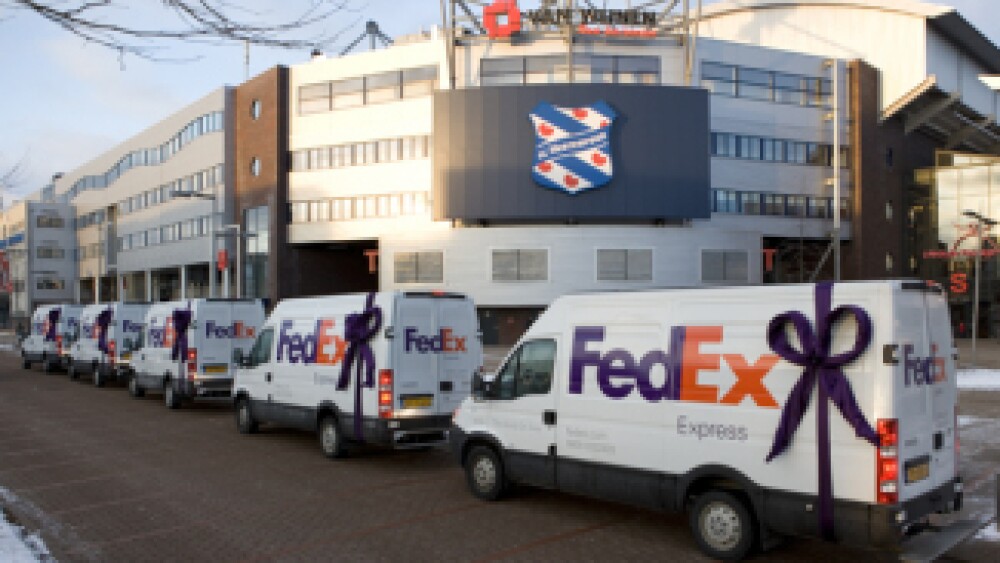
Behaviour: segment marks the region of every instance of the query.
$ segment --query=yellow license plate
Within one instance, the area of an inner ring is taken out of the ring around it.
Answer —
[[[432,406],[433,396],[419,396],[417,397],[407,397],[403,398],[403,408],[428,408]]]
[[[121,359],[125,361],[126,361],[130,360],[132,356],[132,352],[126,352],[121,354]]]
[[[912,483],[920,481],[929,477],[930,467],[929,462],[924,462],[917,465],[906,467],[906,479],[907,483]]]
[[[203,371],[207,374],[213,374],[226,373],[228,368],[224,365],[205,365]]]

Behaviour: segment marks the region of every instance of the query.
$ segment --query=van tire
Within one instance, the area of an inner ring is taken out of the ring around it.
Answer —
[[[44,373],[53,373],[55,370],[55,362],[51,358],[47,357],[43,357],[42,365]]]
[[[741,560],[749,554],[755,543],[757,534],[755,522],[745,503],[735,495],[729,492],[712,490],[698,496],[694,501],[689,514],[689,524],[695,540],[702,552],[712,558],[727,561]]]
[[[475,446],[469,454],[466,460],[465,467],[468,485],[473,495],[483,500],[494,501],[502,497],[507,487],[503,466],[498,456],[493,448],[485,446]]]
[[[95,364],[93,371],[93,382],[94,386],[99,388],[105,386],[105,378],[101,371],[101,367]]]
[[[70,362],[67,368],[67,372],[69,379],[74,380],[78,379],[78,375],[74,362]]]
[[[244,434],[252,434],[257,432],[259,428],[258,423],[253,416],[249,399],[245,397],[238,399],[236,407],[236,420],[239,433]]]
[[[128,381],[128,392],[131,397],[136,398],[142,398],[145,393],[144,387],[140,386],[138,380],[137,375],[133,374]]]
[[[30,361],[26,359],[22,359],[22,368],[28,371],[31,367],[31,363]]]
[[[181,397],[177,392],[173,383],[170,379],[167,379],[164,384],[164,401],[167,408],[173,410],[180,408],[181,404]]]
[[[344,444],[343,434],[340,430],[337,418],[332,415],[327,415],[320,421],[319,428],[319,439],[321,450],[326,457],[333,459],[338,459],[346,457],[347,452]]]

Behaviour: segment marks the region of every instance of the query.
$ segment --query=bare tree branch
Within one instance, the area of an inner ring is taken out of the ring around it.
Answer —
[[[160,55],[164,50],[164,42],[189,42],[218,44],[239,42],[278,48],[300,49],[324,47],[336,42],[353,21],[334,32],[323,31],[307,36],[309,29],[331,22],[335,15],[353,11],[352,4],[361,0],[304,0],[298,3],[300,11],[290,16],[277,17],[267,14],[258,14],[247,8],[224,0],[159,0],[160,8],[169,14],[169,19],[160,18],[164,23],[151,28],[126,24],[130,15],[136,15],[134,2],[110,0],[0,0],[0,6],[30,12],[51,22],[81,39],[118,52],[121,57],[127,54],[150,60],[170,60]],[[280,3],[282,10],[290,10],[294,2]]]

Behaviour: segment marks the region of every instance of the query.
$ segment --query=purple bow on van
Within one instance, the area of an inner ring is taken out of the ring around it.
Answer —
[[[48,312],[47,318],[48,324],[46,333],[43,339],[48,342],[52,342],[56,340],[58,323],[61,315],[61,309],[55,308]]]
[[[362,386],[370,388],[374,386],[375,357],[369,343],[370,339],[376,335],[382,324],[382,310],[374,305],[375,293],[369,292],[363,312],[347,315],[345,319],[345,339],[348,345],[337,385],[337,390],[345,390],[350,384],[350,369],[355,366],[356,376],[354,407],[354,439],[363,442],[363,423]],[[364,369],[364,379],[362,382],[362,369]]]
[[[802,312],[791,311],[780,314],[770,321],[767,334],[768,342],[772,350],[786,360],[804,368],[801,377],[794,386],[783,409],[771,450],[766,459],[768,463],[787,449],[809,406],[813,388],[817,387],[817,424],[819,519],[821,535],[828,540],[834,539],[833,497],[828,402],[830,399],[859,436],[877,447],[879,443],[878,435],[865,418],[856,400],[849,382],[843,372],[843,367],[860,357],[872,341],[872,323],[870,317],[861,307],[850,305],[841,306],[831,310],[833,283],[825,282],[816,284],[815,293],[815,327]],[[853,317],[858,326],[853,347],[845,352],[833,355],[830,349],[835,325],[847,317]],[[786,325],[791,325],[803,349],[797,350],[789,343]]]
[[[192,320],[192,311],[189,309],[175,309],[172,315],[172,320],[175,336],[171,351],[171,359],[175,361],[184,361],[188,353],[188,341],[187,332]]]
[[[112,311],[110,308],[101,312],[96,318],[95,323],[99,330],[97,342],[97,346],[100,351],[105,354],[109,354],[110,352],[107,345],[107,332],[112,320]]]

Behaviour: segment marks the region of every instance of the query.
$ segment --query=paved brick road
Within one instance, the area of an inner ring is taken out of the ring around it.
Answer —
[[[0,488],[0,502],[21,525],[40,532],[58,560],[158,561],[169,560],[253,561],[376,560],[396,561],[491,560],[605,561],[610,560],[703,560],[694,547],[684,519],[538,490],[522,490],[509,499],[495,504],[475,500],[466,490],[463,475],[444,451],[414,452],[366,451],[338,463],[323,458],[311,434],[274,430],[250,437],[237,435],[230,410],[225,404],[198,405],[173,412],[166,409],[157,395],[134,401],[122,388],[98,388],[57,375],[21,370],[14,357],[0,353]],[[871,553],[808,541],[792,541],[760,560],[875,560]],[[955,553],[957,560],[983,560],[998,545],[979,542]],[[992,435],[1000,435],[1000,423],[993,423]]]

